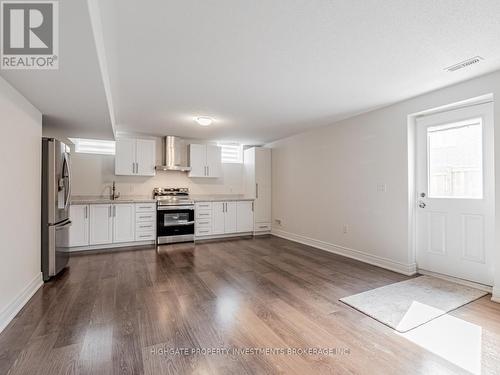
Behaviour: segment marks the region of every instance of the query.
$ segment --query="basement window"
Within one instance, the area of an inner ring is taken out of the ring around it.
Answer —
[[[239,163],[239,164],[243,163],[243,147],[241,144],[237,144],[231,143],[233,144],[218,144],[219,147],[221,147],[221,159],[222,163]]]
[[[88,139],[76,138],[68,138],[75,146],[75,152],[78,153],[92,154],[111,155],[115,155],[115,141],[105,140]]]

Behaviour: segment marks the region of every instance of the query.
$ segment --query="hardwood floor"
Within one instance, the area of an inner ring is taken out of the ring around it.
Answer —
[[[406,279],[402,275],[275,237],[266,237],[158,247],[138,250],[80,255],[71,258],[69,269],[55,280],[44,285],[0,336],[0,374],[271,374],[275,373],[298,374],[454,374],[466,372],[463,368],[413,343],[385,326],[338,301],[342,297]],[[488,295],[451,313],[457,319],[480,329],[480,365],[483,373],[500,373],[500,305],[490,302]],[[322,348],[337,349],[337,353],[304,353],[298,351],[306,348]],[[181,353],[182,348],[189,350],[228,349],[221,353]],[[266,348],[279,349],[274,353],[259,352]],[[246,349],[245,353],[233,352],[235,348]],[[295,349],[296,353],[284,353],[286,348]],[[436,338],[446,334],[437,330]],[[462,345],[478,344],[465,341]]]

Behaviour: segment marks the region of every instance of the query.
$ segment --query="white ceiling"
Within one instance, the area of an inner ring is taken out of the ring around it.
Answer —
[[[44,124],[60,130],[68,137],[77,137],[83,135],[87,137],[104,138],[112,138],[113,134],[93,37],[87,4],[85,0],[72,0],[68,2],[60,1],[59,10],[60,29],[59,36],[60,45],[59,64],[59,70],[50,71],[46,70],[33,71],[27,70],[1,70],[0,75],[15,87],[45,115]]]
[[[261,143],[287,136],[312,127],[322,125],[486,73],[500,68],[500,0],[360,0],[210,0],[160,0],[144,2],[133,0],[99,0],[101,28],[97,35],[103,42],[112,99],[117,131],[157,135],[172,134],[186,137]],[[84,8],[84,0],[61,3],[61,56],[59,72],[1,72],[43,111],[61,120],[61,125],[79,129],[82,134],[98,128],[109,133],[111,129],[109,115],[102,115],[107,106],[87,13],[70,8]],[[484,56],[485,62],[454,73],[445,72],[443,68],[476,55]],[[192,120],[198,115],[207,115],[216,118],[214,126],[202,128]]]

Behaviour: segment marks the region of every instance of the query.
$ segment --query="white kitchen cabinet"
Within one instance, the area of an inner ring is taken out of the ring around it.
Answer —
[[[254,222],[253,201],[237,201],[237,217],[236,221],[237,225],[237,232],[239,233],[248,232],[252,232],[254,229]]]
[[[136,139],[136,161],[137,165],[136,170],[136,175],[143,176],[155,176],[156,152],[156,141],[148,139]]]
[[[121,138],[116,141],[115,164],[115,175],[142,176],[155,176],[156,149],[156,141],[151,139],[143,139]]]
[[[269,231],[271,227],[271,181],[272,177],[271,172],[271,149],[260,147],[256,147],[245,150],[244,155],[245,184],[246,188],[246,195],[255,199],[254,204],[254,221],[255,231]]]
[[[206,145],[190,144],[189,147],[189,165],[191,169],[189,173],[189,177],[206,177]]]
[[[221,149],[219,146],[212,145],[189,144],[189,163],[191,170],[188,176],[191,177],[214,178],[220,177],[222,174]]]
[[[227,235],[250,232],[254,230],[253,201],[222,201],[220,202],[197,202],[195,205],[195,222],[196,236],[201,237],[213,235]]]
[[[215,235],[237,233],[237,202],[232,201],[230,202],[212,202],[212,214],[211,216],[212,228],[211,234]]]
[[[135,208],[135,223],[136,227],[135,238],[136,241],[156,240],[156,203],[136,203]]]
[[[225,232],[225,202],[213,202],[212,205],[212,233],[213,235],[217,235],[224,234]]]
[[[113,214],[113,243],[118,243],[133,242],[135,239],[136,220],[135,215],[135,204],[124,204],[116,204],[112,206]]]
[[[233,201],[229,201],[231,202],[225,202],[225,233],[229,234],[230,233],[236,233],[237,231],[237,202]]]
[[[222,169],[221,148],[213,145],[207,145],[206,148],[207,177],[216,178],[221,177],[222,173]]]
[[[70,205],[70,219],[72,224],[69,230],[69,247],[88,246],[89,244],[89,205]]]
[[[136,143],[135,139],[118,139],[115,144],[115,175],[135,175],[136,150]]]
[[[90,213],[89,217],[90,225],[90,245],[96,245],[111,244],[113,241],[113,227],[112,204],[91,204],[90,207]]]

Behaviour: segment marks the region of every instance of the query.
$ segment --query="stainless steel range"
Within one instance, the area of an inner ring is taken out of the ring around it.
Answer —
[[[156,188],[152,191],[157,202],[157,244],[167,244],[181,242],[189,242],[194,241],[194,230],[195,226],[194,213],[194,202],[189,196],[189,188]]]

